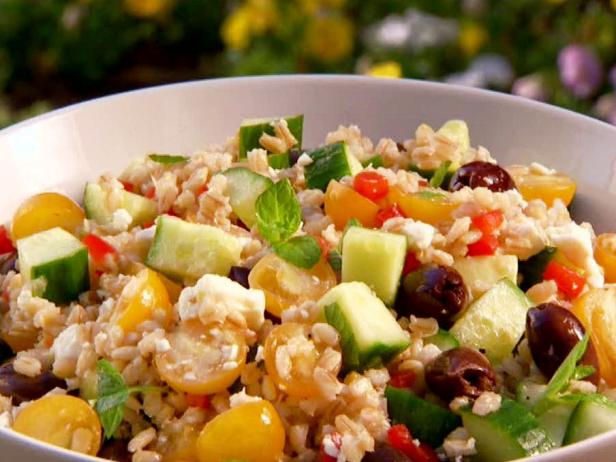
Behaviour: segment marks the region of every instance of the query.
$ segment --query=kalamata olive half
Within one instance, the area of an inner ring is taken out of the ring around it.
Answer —
[[[456,171],[450,181],[449,188],[450,191],[457,191],[468,185],[472,189],[480,187],[484,187],[496,192],[500,192],[517,188],[514,181],[508,172],[500,166],[487,162],[479,161],[475,161],[464,165]]]
[[[585,330],[582,324],[571,311],[555,303],[546,303],[530,309],[527,313],[526,324],[526,335],[533,360],[541,372],[549,379],[558,368],[574,346],[584,337]],[[581,363],[593,366],[597,372],[586,379],[596,384],[600,378],[598,361],[595,349],[590,341]]]
[[[462,277],[455,269],[442,266],[428,265],[408,274],[403,281],[401,294],[396,304],[396,310],[402,315],[414,315],[420,317],[434,317],[442,327],[447,328],[451,326],[453,318],[464,308],[468,297],[466,288]]]
[[[433,392],[446,401],[450,401],[456,397],[464,396],[475,398],[485,391],[494,391],[496,387],[496,377],[488,359],[478,351],[467,347],[458,347],[442,353],[427,365],[425,373],[426,383]]]
[[[362,462],[409,462],[412,460],[399,450],[389,445],[385,444],[380,444],[376,446],[374,451],[365,453],[362,459]]]
[[[59,378],[49,371],[44,371],[36,377],[29,377],[18,373],[14,370],[12,362],[0,366],[0,394],[6,396],[12,397],[13,404],[17,405],[24,401],[37,399],[56,387],[63,388],[67,387],[65,381]]]
[[[248,276],[251,270],[248,268],[236,266],[232,266],[228,275],[229,279],[238,283],[244,287],[249,288]]]

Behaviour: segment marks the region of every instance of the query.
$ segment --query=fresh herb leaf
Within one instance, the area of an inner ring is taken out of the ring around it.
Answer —
[[[150,154],[148,157],[153,161],[166,165],[169,165],[188,161],[190,157],[178,155],[156,154]]]
[[[363,167],[367,167],[371,166],[376,169],[376,168],[383,167],[384,164],[383,159],[381,155],[376,155],[361,163]]]
[[[283,242],[290,238],[297,230],[301,224],[301,207],[289,180],[285,179],[272,185],[257,198],[256,205],[256,216],[258,229],[262,237],[272,245],[275,245]]]
[[[430,186],[433,188],[440,188],[443,183],[445,179],[452,161],[443,161],[440,165],[435,171],[429,182]]]
[[[581,380],[594,374],[596,370],[593,366],[589,365],[580,365],[576,367],[576,368],[573,375],[572,380]]]
[[[131,393],[159,391],[159,387],[147,386],[142,386],[128,387],[125,382],[122,376],[108,360],[102,359],[97,362],[96,369],[98,384],[98,396],[96,401],[95,408],[103,427],[106,439],[112,438],[124,418],[125,405]]]
[[[340,272],[342,267],[342,256],[338,250],[333,249],[329,251],[328,257],[328,261],[330,265],[335,272]]]
[[[534,407],[533,412],[538,415],[543,413],[550,407],[550,403],[555,399],[557,399],[559,394],[563,391],[575,374],[578,361],[584,356],[589,340],[589,333],[587,332],[583,338],[574,346],[554,374],[548,383],[545,391]]]
[[[321,257],[321,249],[316,239],[312,236],[297,236],[274,246],[275,253],[285,260],[299,267],[308,269],[313,267],[318,262]]]
[[[429,191],[421,191],[415,194],[422,199],[435,200],[441,200],[446,199],[445,195],[441,193]]]

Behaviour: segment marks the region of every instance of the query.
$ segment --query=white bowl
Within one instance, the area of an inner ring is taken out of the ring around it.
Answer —
[[[607,191],[615,191],[616,128],[587,117],[546,105],[497,93],[432,83],[403,80],[386,80],[347,76],[281,76],[214,80],[159,87],[109,97],[69,107],[22,123],[0,132],[0,183],[4,192],[0,197],[0,220],[8,220],[20,201],[34,193],[46,190],[62,190],[80,199],[85,181],[107,171],[118,173],[131,159],[149,152],[189,153],[213,142],[219,142],[234,134],[243,118],[305,113],[305,146],[315,146],[323,141],[326,133],[341,124],[356,124],[374,141],[383,136],[401,140],[411,137],[420,122],[438,126],[448,119],[461,118],[469,123],[473,144],[485,145],[502,164],[540,162],[574,176],[579,182],[579,192],[574,202],[573,213],[576,219],[592,221],[598,231],[616,230],[616,198]],[[40,443],[7,430],[0,430],[0,461],[47,462],[96,460]],[[533,458],[534,462],[576,461],[585,458],[598,462],[615,460],[616,432],[612,432]]]

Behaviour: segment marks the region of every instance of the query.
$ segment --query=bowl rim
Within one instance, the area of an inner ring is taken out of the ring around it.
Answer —
[[[411,87],[428,90],[445,95],[452,94],[466,96],[477,99],[484,97],[507,105],[507,109],[521,107],[538,111],[547,117],[556,117],[606,130],[616,131],[616,127],[608,123],[595,118],[553,105],[496,91],[437,82],[408,79],[388,79],[354,75],[334,74],[283,74],[234,77],[225,77],[177,82],[120,92],[68,105],[14,124],[0,130],[0,137],[10,136],[13,132],[26,129],[48,120],[64,116],[94,105],[129,98],[152,95],[162,92],[172,92],[183,88],[204,86],[209,87],[241,85],[252,85],[258,83],[297,82],[313,85],[334,85],[347,84],[373,86],[388,86],[401,89]],[[571,445],[557,448],[545,453],[518,460],[531,460],[535,462],[555,462],[559,456],[578,457],[583,456],[589,446],[608,448],[612,446],[616,449],[616,429]],[[5,428],[0,428],[0,444],[3,438],[13,439],[23,446],[31,446],[43,451],[48,451],[62,457],[66,460],[79,461],[102,461],[97,457],[82,454],[50,444]]]

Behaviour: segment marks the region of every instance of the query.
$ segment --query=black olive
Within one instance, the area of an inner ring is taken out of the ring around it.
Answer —
[[[251,269],[237,266],[232,266],[228,276],[231,280],[236,282],[246,288],[249,288],[248,276]]]
[[[446,401],[450,401],[456,397],[465,396],[476,399],[483,391],[494,391],[496,387],[496,376],[488,359],[478,351],[467,347],[459,347],[443,352],[426,366],[425,377],[427,385],[433,392]]]
[[[401,294],[396,304],[396,311],[403,315],[414,315],[420,317],[431,317],[436,318],[440,325],[446,328],[450,326],[454,317],[464,308],[468,297],[466,288],[463,279],[455,269],[442,266],[428,265],[408,274],[403,281]]]
[[[289,162],[290,166],[291,166],[295,165],[301,156],[305,151],[301,149],[297,148],[293,148],[289,150]]]
[[[63,388],[67,387],[65,381],[59,378],[49,371],[42,371],[37,377],[30,377],[17,373],[13,367],[12,361],[0,366],[0,394],[6,396],[12,397],[13,403],[17,405],[24,401],[36,400],[56,387]]]
[[[119,462],[131,462],[132,458],[132,454],[128,450],[127,448],[129,440],[123,439],[113,439],[111,440],[105,441],[102,447],[97,455],[98,458]]]
[[[364,455],[361,462],[409,462],[412,460],[399,450],[389,445],[385,444],[378,444],[373,452],[369,452]]]
[[[472,188],[485,187],[495,192],[500,192],[517,188],[514,181],[507,171],[498,165],[487,162],[480,161],[476,161],[464,165],[455,172],[449,183],[449,190],[456,191],[461,189],[466,186]]]
[[[526,335],[533,360],[541,372],[549,379],[558,368],[574,346],[584,337],[585,330],[582,324],[571,311],[555,303],[545,303],[529,310],[526,319]],[[596,373],[586,379],[596,384],[600,376],[597,355],[593,344],[589,341],[586,353],[580,362],[595,367]]]
[[[0,365],[14,356],[14,354],[11,348],[4,340],[0,339]]]

